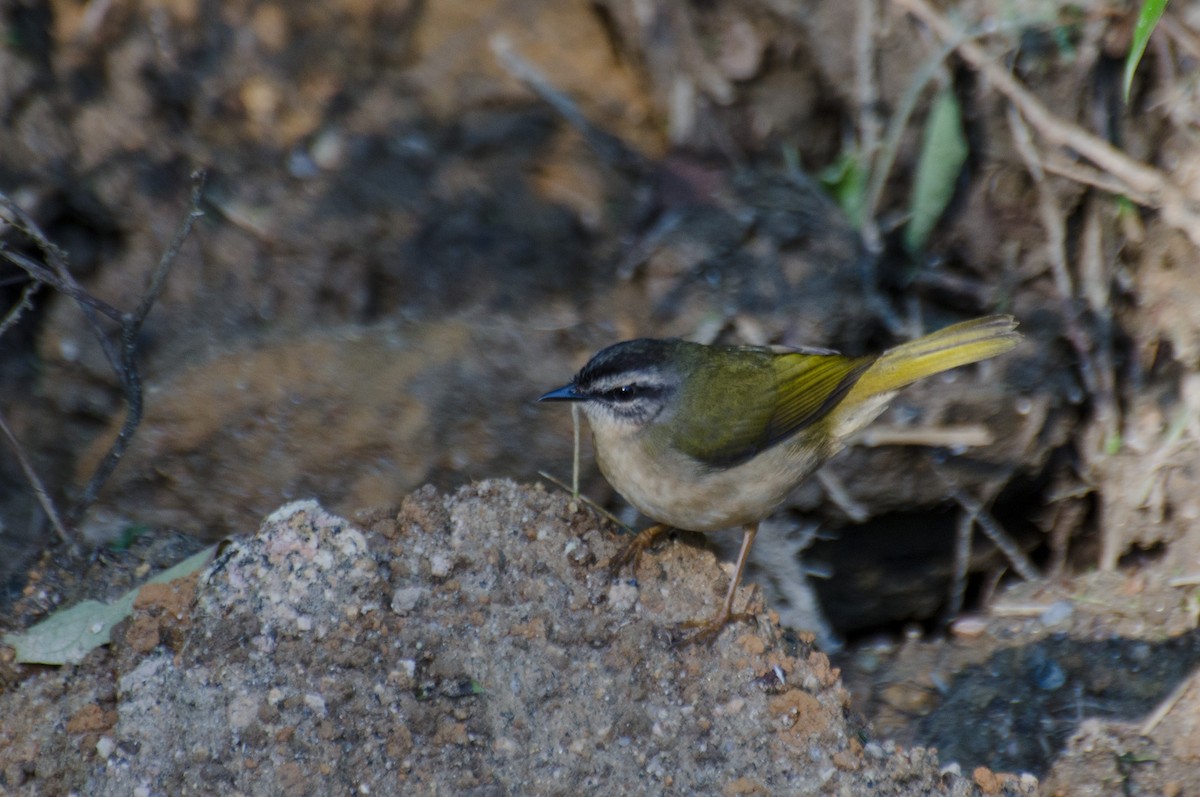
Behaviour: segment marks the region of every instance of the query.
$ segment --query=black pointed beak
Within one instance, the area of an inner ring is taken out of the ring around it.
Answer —
[[[575,389],[574,384],[569,384],[546,393],[539,398],[538,401],[581,401],[589,398]]]

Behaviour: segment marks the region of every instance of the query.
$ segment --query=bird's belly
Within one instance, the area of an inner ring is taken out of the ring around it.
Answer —
[[[776,446],[745,463],[726,469],[707,468],[683,455],[647,457],[637,445],[614,446],[611,451],[597,441],[597,460],[603,473],[616,490],[632,505],[651,519],[682,529],[697,531],[714,531],[763,519],[777,509],[796,485],[815,470],[828,452],[808,453],[799,445],[789,443]]]

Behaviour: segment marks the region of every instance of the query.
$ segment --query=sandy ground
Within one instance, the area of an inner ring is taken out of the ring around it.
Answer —
[[[710,553],[677,544],[643,562],[638,579],[612,582],[603,566],[620,542],[568,496],[502,482],[479,482],[448,497],[426,489],[407,499],[397,516],[382,516],[362,528],[305,501],[279,509],[253,538],[232,542],[205,571],[145,597],[106,650],[95,651],[79,668],[36,673],[1,698],[5,722],[0,768],[7,787],[29,794],[188,794],[220,790],[231,793],[577,794],[583,792],[769,794],[1034,794],[1037,779],[940,767],[935,753],[875,739],[847,720],[849,698],[827,656],[785,634],[766,616],[730,627],[712,647],[674,647],[669,640],[677,622],[714,609],[721,572]]]

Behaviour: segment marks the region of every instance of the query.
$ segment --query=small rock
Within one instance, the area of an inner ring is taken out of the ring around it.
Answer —
[[[390,606],[394,612],[401,615],[406,615],[412,612],[426,597],[429,589],[422,587],[408,587],[395,590]]]
[[[959,618],[955,620],[951,627],[952,633],[957,637],[967,639],[973,639],[982,636],[987,630],[987,619],[979,616],[968,615]]]
[[[452,563],[449,558],[441,554],[438,554],[431,557],[430,562],[431,573],[434,577],[443,578],[447,576],[451,571],[452,567]]]
[[[976,784],[984,794],[997,794],[1000,790],[1002,786],[1002,779],[995,773],[986,767],[980,766],[973,771],[973,779]]]
[[[100,758],[107,759],[112,755],[116,748],[116,743],[110,736],[103,736],[96,742],[96,751]]]
[[[638,601],[638,589],[636,585],[627,581],[620,581],[611,585],[608,592],[608,603],[614,610],[622,612],[632,610]]]
[[[1039,618],[1039,622],[1046,628],[1051,628],[1069,623],[1073,616],[1074,608],[1072,602],[1068,600],[1060,600],[1054,602],[1043,612]]]
[[[327,171],[337,169],[343,164],[345,157],[345,139],[337,130],[327,130],[318,135],[310,147],[310,155],[313,162],[321,169]]]
[[[1067,672],[1054,660],[1048,658],[1036,664],[1032,671],[1033,677],[1037,687],[1045,691],[1055,691],[1062,687],[1067,681]]]
[[[315,712],[322,715],[326,714],[326,704],[324,699],[321,695],[314,693],[309,693],[304,696],[304,703]]]

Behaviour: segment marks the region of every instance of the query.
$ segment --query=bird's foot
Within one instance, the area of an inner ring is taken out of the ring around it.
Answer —
[[[677,626],[680,635],[672,642],[674,647],[679,648],[696,644],[711,644],[731,621],[746,622],[753,621],[755,615],[749,611],[736,613],[730,612],[727,608],[721,610],[712,618],[708,620],[697,620],[684,622]]]
[[[663,524],[655,524],[642,531],[637,533],[634,537],[609,563],[609,573],[610,579],[616,579],[627,566],[632,565],[632,571],[636,573],[641,554],[658,539],[671,531],[673,527]]]

